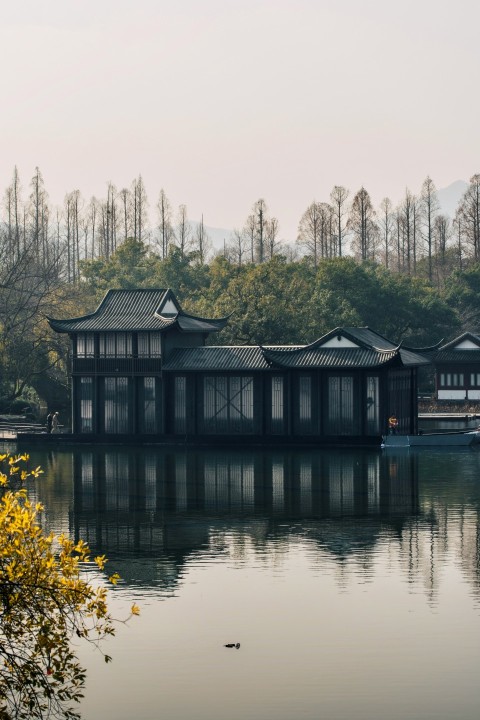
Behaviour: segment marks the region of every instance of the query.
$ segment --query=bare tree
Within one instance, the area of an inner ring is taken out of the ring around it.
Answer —
[[[408,274],[415,274],[416,270],[417,248],[417,226],[418,214],[416,198],[407,187],[404,199],[399,209],[402,231],[402,253],[404,261],[404,266]]]
[[[435,217],[434,226],[435,251],[437,270],[437,282],[440,286],[445,278],[446,262],[446,253],[448,240],[450,239],[451,229],[450,219],[445,215],[440,214]]]
[[[47,205],[48,197],[44,187],[43,178],[38,167],[36,167],[34,175],[31,182],[32,191],[29,197],[29,206],[28,211],[30,219],[30,235],[37,258],[45,258],[47,254],[47,238],[48,230],[45,226],[48,216],[48,212]]]
[[[82,238],[83,251],[83,255],[84,259],[89,260],[89,247],[90,225],[90,217],[88,212],[83,212],[80,218],[80,226]]]
[[[272,259],[278,250],[280,246],[280,244],[277,240],[279,230],[279,226],[278,219],[274,217],[267,221],[265,229],[265,241],[266,253],[269,259]]]
[[[312,257],[314,262],[314,266],[317,267],[319,258],[321,254],[322,232],[322,221],[321,216],[320,203],[313,201],[307,208],[301,218],[298,229],[297,243],[307,249]]]
[[[177,223],[176,238],[177,244],[181,251],[182,255],[185,255],[189,248],[191,240],[191,227],[187,217],[187,206],[183,204],[179,206],[177,218]]]
[[[28,385],[32,386],[35,377],[44,372],[57,361],[58,355],[52,351],[56,340],[52,341],[52,337],[45,320],[46,315],[51,315],[57,301],[56,292],[59,278],[57,257],[53,258],[50,265],[46,265],[45,258],[39,258],[34,238],[30,237],[17,259],[9,264],[4,262],[0,252],[0,344],[2,351],[0,355],[0,395],[3,401],[10,401],[20,396]]]
[[[6,211],[5,232],[4,243],[7,254],[12,259],[14,255],[14,244],[13,237],[14,239],[13,222],[13,193],[10,185],[5,192],[3,200],[3,205]]]
[[[210,238],[205,229],[203,215],[202,213],[201,220],[197,225],[195,229],[192,244],[195,252],[201,265],[204,265],[211,247],[211,243]]]
[[[458,260],[460,272],[463,268],[463,247],[462,243],[463,239],[463,214],[461,208],[457,208],[457,209],[453,223],[457,244]]]
[[[98,220],[99,204],[98,200],[94,197],[92,197],[88,206],[87,212],[89,221],[91,241],[90,244],[90,258],[93,259],[96,255],[96,247],[98,224]],[[88,258],[88,254],[86,254],[86,258]]]
[[[381,232],[385,266],[388,270],[389,264],[389,257],[393,237],[394,223],[394,217],[392,201],[387,196],[381,201],[380,208],[381,212],[379,224]]]
[[[231,235],[228,243],[225,247],[224,252],[225,257],[232,262],[241,266],[243,263],[250,247],[250,241],[245,229],[242,230],[234,229]]]
[[[253,215],[255,219],[255,253],[257,262],[263,263],[265,259],[265,251],[266,235],[268,219],[268,210],[264,199],[260,198],[253,206]]]
[[[74,251],[73,230],[73,223],[72,194],[67,192],[64,199],[64,210],[65,232],[66,257],[67,267],[67,283],[75,282],[75,270],[74,261],[75,255]]]
[[[245,235],[249,238],[251,249],[251,262],[263,263],[267,257],[271,256],[275,253],[276,239],[278,232],[278,220],[275,218],[270,219],[268,213],[268,209],[264,199],[262,197],[253,204],[252,212],[247,218],[244,228]]]
[[[337,253],[337,247],[338,237],[336,233],[336,222],[335,211],[333,207],[327,203],[323,203],[313,202],[307,209],[300,220],[297,243],[304,246],[309,250],[314,262],[315,267],[317,267],[319,259],[334,257]]]
[[[120,189],[119,195],[121,210],[122,221],[121,222],[123,239],[127,239],[130,235],[131,225],[132,225],[131,216],[131,192],[126,188]]]
[[[108,259],[117,248],[117,244],[119,223],[123,220],[119,215],[117,201],[118,198],[115,186],[109,181],[107,189],[107,197],[105,201],[98,203],[98,213],[99,217],[98,230],[98,242],[100,255]]]
[[[423,235],[427,249],[428,265],[428,276],[431,283],[433,274],[433,263],[432,259],[433,249],[433,228],[436,214],[438,210],[438,200],[435,186],[431,178],[428,175],[422,186],[420,197],[423,231]]]
[[[375,254],[378,235],[378,228],[375,222],[375,212],[369,194],[363,186],[356,194],[353,200],[348,221],[348,229],[353,233],[353,246],[357,254],[363,261],[375,259]]]
[[[141,175],[139,175],[138,178],[133,181],[132,186],[133,231],[133,235],[136,240],[145,241],[148,235],[148,202],[144,185]]]
[[[162,187],[157,204],[158,218],[159,241],[161,256],[164,260],[167,257],[169,245],[174,242],[175,234],[172,223],[172,211],[170,203]]]
[[[254,214],[250,214],[247,218],[244,227],[243,232],[248,241],[250,249],[250,259],[253,264],[255,261],[255,253],[256,231],[256,218]]]
[[[466,244],[470,245],[474,260],[476,261],[480,260],[480,174],[475,174],[470,180],[470,184],[463,196],[459,207],[463,220],[463,232]]]
[[[341,256],[343,252],[344,238],[347,227],[346,222],[343,220],[347,213],[346,202],[350,193],[344,186],[334,186],[334,187],[330,195],[330,199],[334,210],[337,239],[337,247],[338,255]]]
[[[6,239],[9,252],[9,258],[13,262],[19,259],[25,247],[25,239],[22,226],[22,220],[23,210],[21,198],[21,189],[18,171],[16,166],[15,166],[11,183],[7,188],[4,197],[4,206],[7,212],[6,225]]]

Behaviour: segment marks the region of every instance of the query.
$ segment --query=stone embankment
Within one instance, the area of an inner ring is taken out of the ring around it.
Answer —
[[[24,416],[16,415],[0,415],[0,439],[8,440],[15,439],[19,432],[38,433],[46,433],[46,427],[42,424],[28,420]]]

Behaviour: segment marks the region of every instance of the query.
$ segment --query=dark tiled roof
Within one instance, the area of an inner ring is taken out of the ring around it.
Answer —
[[[193,371],[197,370],[216,371],[228,371],[232,370],[243,371],[268,370],[270,366],[264,356],[264,352],[260,346],[207,346],[203,347],[179,349],[174,350],[162,368],[167,371]]]
[[[265,349],[265,356],[270,362],[283,367],[312,368],[335,368],[339,369],[356,368],[370,368],[379,367],[389,363],[410,367],[430,364],[430,360],[418,353],[408,349],[401,348],[366,326],[365,328],[337,328],[310,345],[288,352],[279,352],[275,349],[271,350]],[[356,347],[324,345],[336,337],[345,338],[356,345]]]
[[[379,352],[375,350],[363,348],[321,348],[308,348],[295,352],[281,352],[265,350],[265,357],[272,363],[279,366],[289,368],[361,368],[376,367],[391,361],[399,355],[396,349]]]
[[[433,362],[438,363],[463,364],[480,363],[480,346],[478,350],[473,349],[469,350],[439,350],[433,357]]]
[[[469,332],[465,332],[460,336],[436,349],[432,349],[431,353],[427,353],[433,363],[438,364],[446,363],[451,364],[467,364],[480,362],[480,336]],[[469,341],[475,346],[470,348],[456,348],[465,341]]]
[[[175,349],[164,366],[165,371],[253,371],[279,368],[320,369],[334,369],[375,368],[389,364],[407,367],[416,367],[429,364],[429,360],[414,352],[399,347],[366,328],[361,330],[354,336],[353,329],[343,330],[337,329],[323,338],[307,346],[210,346],[194,348]],[[358,347],[325,347],[321,344],[330,338],[340,334],[354,342],[354,337],[358,343]],[[367,345],[367,339],[380,343],[384,346],[380,348]]]
[[[373,348],[335,348],[325,347],[307,348],[303,350],[289,353],[265,350],[265,357],[272,363],[281,367],[302,368],[327,368],[338,369],[371,368],[379,367],[388,363],[401,365],[407,367],[415,367],[430,364],[429,360],[409,351],[397,348],[393,348],[389,350],[380,350]]]
[[[350,337],[354,342],[358,342],[367,346],[385,349],[390,349],[398,347],[398,346],[381,335],[368,327],[362,327],[358,328],[354,327],[349,327],[345,328],[337,328],[321,338],[318,342],[320,343],[332,336],[340,334]]]
[[[440,348],[440,351],[448,350],[453,348],[464,341],[469,340],[480,347],[480,336],[469,332],[466,332],[461,335],[453,340],[447,343]]]
[[[49,319],[51,327],[58,332],[135,331],[161,331],[175,324],[184,332],[215,332],[223,328],[227,322],[228,318],[216,319],[198,318],[183,312],[171,291],[164,289],[138,289],[136,290],[109,290],[95,312],[81,317],[65,320]],[[167,300],[171,300],[178,308],[178,314],[166,313],[162,316],[158,311]]]

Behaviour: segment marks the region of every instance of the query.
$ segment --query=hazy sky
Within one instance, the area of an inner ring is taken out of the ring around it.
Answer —
[[[300,216],[312,200],[327,201],[334,184],[345,185],[353,194],[364,184],[376,204],[386,195],[398,203],[407,186],[416,193],[428,174],[439,188],[480,171],[479,43],[480,7],[478,0],[361,0],[15,0],[0,0],[0,48],[2,79],[0,193],[9,183],[16,164],[26,193],[36,165],[40,166],[52,203],[62,203],[64,193],[78,188],[85,197],[105,197],[109,179],[120,189],[142,174],[152,211],[162,186],[174,206],[185,202],[190,219],[199,219],[203,212],[206,225],[228,228],[241,227],[256,199],[264,197],[272,215],[279,219],[281,239],[294,240]]]

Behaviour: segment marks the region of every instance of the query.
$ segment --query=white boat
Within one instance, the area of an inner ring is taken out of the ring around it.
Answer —
[[[473,430],[462,432],[439,432],[425,433],[417,435],[386,435],[382,437],[382,448],[423,447],[464,447],[478,443],[480,443],[480,430]]]

